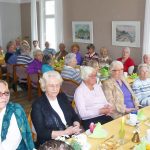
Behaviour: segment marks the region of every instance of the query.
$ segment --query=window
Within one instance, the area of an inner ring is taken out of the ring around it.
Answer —
[[[48,41],[50,43],[50,47],[56,49],[56,31],[55,26],[56,28],[55,19],[55,0],[45,0],[45,41]]]

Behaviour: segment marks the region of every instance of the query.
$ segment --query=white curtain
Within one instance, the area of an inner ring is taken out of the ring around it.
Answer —
[[[58,47],[58,44],[62,42],[64,42],[63,27],[63,0],[55,0],[55,15],[56,29],[56,33],[55,31],[56,35],[56,47]]]
[[[143,45],[143,55],[146,54],[150,54],[150,0],[146,0],[145,9],[145,17],[144,26],[144,30]]]
[[[42,51],[44,48],[44,38],[45,34],[44,33],[44,21],[45,23],[44,18],[44,12],[45,14],[44,9],[45,3],[44,5],[45,1],[44,0],[40,0],[39,3],[40,9],[39,7],[40,17],[40,47]]]
[[[36,4],[36,0],[31,0],[31,41],[36,40],[38,40],[38,35],[37,22],[37,13]]]

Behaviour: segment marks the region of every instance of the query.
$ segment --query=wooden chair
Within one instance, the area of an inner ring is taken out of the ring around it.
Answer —
[[[74,98],[74,94],[76,89],[79,85],[80,84],[75,81],[70,79],[63,78],[63,82],[61,87],[61,91],[65,93],[67,96],[69,101],[72,102]]]
[[[28,86],[28,99],[31,100],[32,98],[32,88],[36,88],[38,92],[38,96],[41,96],[42,94],[42,92],[40,86],[39,80],[42,74],[41,73],[37,73],[35,74],[28,74],[27,81],[28,79],[28,84],[27,82]]]
[[[17,87],[18,83],[27,83],[28,80],[27,79],[28,75],[26,69],[26,65],[24,64],[15,64],[13,68],[13,78],[14,78],[13,82],[16,86],[16,91],[15,92],[17,97],[18,95]]]
[[[6,80],[9,84],[11,77],[13,80],[14,73],[13,75],[14,70],[13,72],[14,68],[14,65],[12,64],[6,64],[7,71],[6,74]]]

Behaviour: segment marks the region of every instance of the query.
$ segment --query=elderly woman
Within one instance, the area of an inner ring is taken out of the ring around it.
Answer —
[[[94,60],[98,61],[99,57],[98,53],[95,52],[95,46],[93,44],[89,44],[87,47],[88,52],[86,53],[83,61],[83,65],[87,65],[87,64],[90,60]]]
[[[30,74],[35,74],[39,72],[40,71],[41,71],[42,66],[43,52],[40,50],[36,50],[33,52],[34,58],[34,59],[29,65],[28,63],[27,72]]]
[[[82,120],[82,122],[84,129],[88,129],[91,122],[98,123],[96,122],[100,122],[102,124],[106,123],[112,120],[112,119],[110,116],[113,112],[112,106],[108,103],[106,99],[102,89],[100,85],[99,87],[99,84],[96,84],[96,77],[97,73],[95,69],[91,67],[87,66],[83,66],[81,70],[81,77],[83,80],[79,87],[76,89],[74,97],[77,110]]]
[[[119,61],[113,61],[110,66],[110,72],[111,76],[110,79],[104,81],[103,84],[104,91],[106,98],[112,105],[115,112],[112,116],[114,118],[116,118],[122,115],[123,114],[134,112],[138,109],[138,102],[132,90],[129,85],[123,77],[123,64]]]
[[[41,89],[45,93],[35,101],[32,106],[31,116],[33,124],[35,128],[37,135],[37,140],[38,144],[42,144],[48,140],[57,138],[59,136],[77,134],[80,132],[79,126],[80,127],[79,119],[77,115],[74,111],[74,110],[69,103],[65,94],[61,93],[59,93],[61,84],[62,84],[62,79],[59,73],[55,71],[51,71],[44,73],[42,78],[40,80]]]
[[[59,60],[63,60],[64,58],[68,53],[65,49],[66,49],[66,47],[64,43],[60,43],[59,46],[59,52],[56,53],[55,57],[59,62]]]
[[[23,109],[20,105],[15,103],[9,102],[10,94],[8,87],[8,85],[5,81],[1,80],[0,81],[0,132],[0,149],[3,150],[32,150],[34,147],[30,130],[26,116],[26,115]]]
[[[21,42],[20,49],[21,55],[18,55],[17,58],[17,62],[15,63],[20,64],[28,64],[32,62],[33,60],[30,56],[30,50],[31,52],[30,47],[28,44],[23,43],[23,45]]]
[[[83,60],[82,56],[79,51],[80,49],[79,45],[75,43],[71,46],[71,49],[72,53],[76,54],[77,65],[81,65]]]
[[[150,79],[148,77],[149,72],[149,68],[147,64],[141,64],[138,66],[139,78],[136,80],[135,80],[132,86],[132,88],[139,101],[139,102],[142,106],[146,106],[150,105]]]
[[[64,78],[73,80],[77,82],[77,83],[81,83],[81,81],[80,72],[77,70],[75,68],[77,64],[76,55],[74,53],[70,53],[66,55],[65,58],[65,65],[61,73],[61,76]]]
[[[108,49],[104,47],[103,46],[100,50],[100,54],[99,63],[101,67],[105,66],[106,65],[110,65],[112,61],[112,60],[108,54]]]
[[[130,48],[129,47],[125,47],[124,49],[123,47],[122,53],[122,57],[117,59],[117,60],[122,62],[124,67],[124,72],[129,72],[127,73],[132,74],[134,70],[134,66],[135,66],[134,62],[130,57]]]
[[[144,54],[143,57],[143,61],[146,65],[147,64],[149,70],[148,77],[150,77],[150,54]]]

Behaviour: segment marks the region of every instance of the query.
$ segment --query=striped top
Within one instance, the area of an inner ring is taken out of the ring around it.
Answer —
[[[21,55],[17,56],[17,62],[15,63],[20,64],[28,64],[32,62],[33,60],[30,56],[26,55]]]
[[[77,83],[81,83],[81,81],[80,72],[73,68],[69,66],[64,66],[63,71],[62,69],[61,75],[63,78],[75,80]]]
[[[146,106],[150,105],[150,79],[148,78],[145,80],[141,80],[138,78],[139,79],[135,80],[132,86],[132,88],[139,101],[139,102],[142,106]]]

